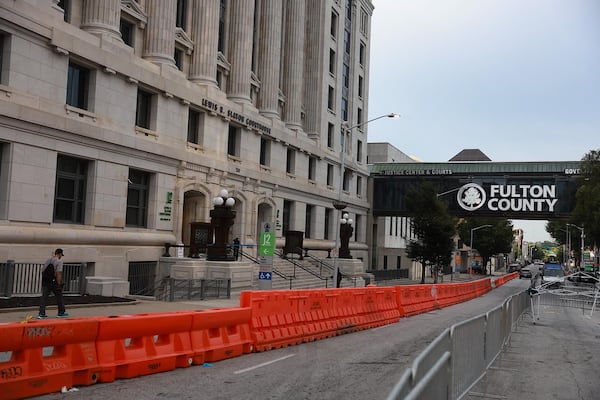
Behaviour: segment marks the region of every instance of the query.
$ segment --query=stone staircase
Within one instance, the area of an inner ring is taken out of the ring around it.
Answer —
[[[332,272],[325,268],[320,272],[318,266],[314,266],[315,262],[308,259],[299,260],[297,257],[293,259],[294,262],[301,265],[317,274],[322,274],[323,280],[316,276],[293,264],[288,260],[283,259],[279,257],[273,257],[273,269],[276,270],[291,279],[291,289],[313,289],[318,288],[333,287]],[[290,290],[290,280],[282,277],[273,272],[272,283],[272,290]],[[259,265],[254,265],[254,277],[258,277]],[[253,289],[258,289],[258,278],[253,279]],[[324,278],[328,277],[327,282]]]

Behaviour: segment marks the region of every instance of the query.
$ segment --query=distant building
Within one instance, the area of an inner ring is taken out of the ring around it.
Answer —
[[[412,230],[410,218],[394,216],[374,218],[371,212],[369,218],[369,229],[367,237],[369,248],[370,270],[403,270],[407,278],[420,279],[421,273],[421,266],[407,257],[406,250],[409,240],[415,238]],[[413,159],[389,143],[368,143],[367,157],[370,164],[380,163],[409,162],[415,162]]]
[[[492,160],[479,149],[465,149],[462,150],[450,159],[449,162],[459,162],[480,161],[490,161]]]

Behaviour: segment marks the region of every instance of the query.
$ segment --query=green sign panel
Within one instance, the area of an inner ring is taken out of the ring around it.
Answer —
[[[265,223],[259,237],[259,256],[267,257],[271,257],[274,255],[275,243],[275,234],[270,223]]]

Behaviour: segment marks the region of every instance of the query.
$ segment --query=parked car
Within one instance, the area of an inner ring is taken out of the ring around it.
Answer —
[[[532,277],[532,273],[530,267],[528,266],[524,266],[526,267],[522,267],[519,272],[519,277],[520,279],[525,278],[530,278]]]
[[[518,263],[510,263],[508,269],[508,273],[517,272],[515,271],[520,271],[521,267],[522,266]]]

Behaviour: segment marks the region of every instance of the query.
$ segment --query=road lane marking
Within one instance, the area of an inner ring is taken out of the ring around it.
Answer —
[[[295,356],[295,354],[291,354],[286,356],[276,359],[263,363],[256,365],[255,366],[240,370],[234,372],[234,374],[239,374],[243,373],[259,368],[284,360],[291,357]]]

